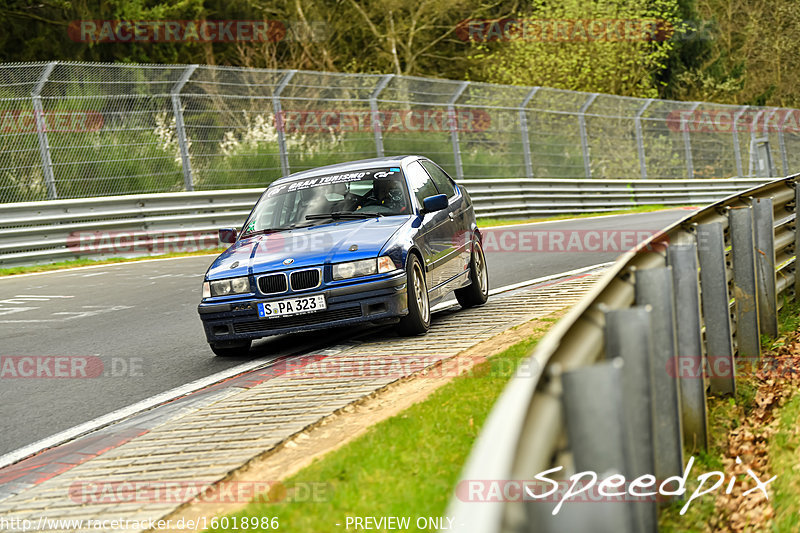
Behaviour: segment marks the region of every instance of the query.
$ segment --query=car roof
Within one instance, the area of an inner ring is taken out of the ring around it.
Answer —
[[[392,156],[366,159],[329,165],[295,173],[288,176],[277,179],[273,183],[281,183],[298,179],[343,172],[349,172],[377,166],[400,166],[411,161],[423,158],[423,156],[415,155],[404,155],[400,156]]]

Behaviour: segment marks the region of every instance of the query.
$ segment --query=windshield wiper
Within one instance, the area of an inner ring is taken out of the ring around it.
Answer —
[[[297,226],[293,224],[288,226],[280,227],[269,228],[243,233],[241,237],[248,237],[256,235],[266,234],[293,229]]]
[[[335,220],[347,218],[360,219],[380,217],[384,214],[376,213],[343,212],[332,212],[325,214],[311,214],[304,217],[308,220],[333,219]]]

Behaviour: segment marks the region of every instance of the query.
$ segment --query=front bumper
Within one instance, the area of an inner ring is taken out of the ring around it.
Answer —
[[[403,316],[408,313],[407,302],[406,273],[401,272],[388,278],[351,284],[339,287],[273,297],[248,297],[222,303],[201,303],[198,308],[208,342],[217,343],[259,338],[268,336],[356,324]],[[257,303],[275,301],[294,297],[318,295],[325,294],[327,309],[318,312],[263,319],[258,317]]]

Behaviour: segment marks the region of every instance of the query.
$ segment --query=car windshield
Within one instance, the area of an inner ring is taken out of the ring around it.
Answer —
[[[245,225],[244,234],[275,231],[326,223],[337,220],[348,220],[384,216],[409,214],[411,206],[400,167],[388,167],[317,176],[278,184],[269,187]]]

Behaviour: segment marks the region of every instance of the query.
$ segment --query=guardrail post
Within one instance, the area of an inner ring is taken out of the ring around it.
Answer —
[[[646,159],[643,141],[643,136],[641,122],[641,117],[653,101],[650,97],[637,112],[635,118],[635,130],[637,146],[637,150],[640,164],[640,171],[641,179],[647,179],[647,174]]]
[[[736,327],[736,333],[739,357],[760,357],[760,334],[758,308],[755,248],[752,207],[738,207],[729,209],[728,215],[731,232],[732,250],[732,260],[734,276],[734,284],[733,288],[735,301]]]
[[[718,394],[735,394],[735,364],[732,340],[732,328],[730,318],[728,284],[723,224],[718,222],[697,225],[697,236],[700,270],[701,298],[705,330],[707,361],[710,376],[709,383],[711,391]]]
[[[526,176],[528,178],[533,178],[532,160],[529,139],[529,135],[526,108],[530,101],[541,87],[533,87],[523,100],[520,106],[519,113],[519,119],[522,145]]]
[[[681,123],[684,143],[685,155],[687,170],[687,179],[691,179],[694,178],[693,165],[693,157],[691,145],[690,131],[686,122],[686,117],[682,116]],[[696,102],[689,111],[689,116],[694,119],[693,113],[701,103]]]
[[[180,100],[180,92],[188,81],[191,76],[198,67],[198,64],[187,66],[180,78],[172,88],[170,92],[172,106],[176,124],[176,134],[178,139],[180,155],[182,163],[185,191],[194,191],[191,164],[189,155],[188,144],[183,113]]]
[[[370,101],[371,120],[373,129],[376,148],[376,153],[378,157],[384,157],[384,150],[382,132],[382,126],[379,118],[379,114],[377,102],[377,98],[394,76],[394,73],[382,76],[375,89],[370,96],[369,103]]]
[[[464,81],[459,84],[459,86],[448,102],[447,107],[454,161],[456,172],[456,177],[460,180],[464,178],[460,149],[458,133],[458,123],[455,109],[455,105],[460,96],[466,89],[470,82]]]
[[[778,335],[777,314],[776,282],[774,236],[774,226],[773,203],[771,198],[753,198],[752,203],[755,232],[756,261],[758,277],[757,285],[758,291],[758,305],[760,332],[774,338]]]
[[[58,62],[54,61],[47,64],[41,74],[38,81],[31,94],[39,146],[40,156],[42,163],[43,174],[48,193],[48,199],[57,199],[58,197],[54,176],[53,168],[45,118],[41,101],[41,92]]]
[[[651,331],[653,355],[652,362],[652,401],[659,411],[659,415],[654,418],[655,477],[661,479],[682,474],[683,466],[683,435],[679,389],[680,375],[676,372],[671,376],[668,369],[677,370],[677,344],[675,324],[676,318],[673,284],[673,273],[671,267],[661,267],[635,271],[636,305],[651,307]]]
[[[800,216],[797,215],[800,214],[800,180],[794,182],[795,190],[795,203],[794,207],[795,219],[794,223],[795,229],[795,244],[794,249],[796,256],[794,267],[795,273],[795,301],[800,301],[800,259],[796,258],[800,255]]]
[[[700,303],[696,243],[689,244],[676,244],[668,246],[668,261],[673,270],[673,281],[675,293],[676,316],[677,346],[677,373],[680,377],[679,383],[684,434],[684,444],[689,450],[706,449],[708,440],[707,435],[706,391],[704,378],[705,358],[703,354],[700,315]],[[689,371],[683,370],[688,366]]]
[[[623,415],[624,405],[622,391],[624,363],[621,357],[562,373],[564,415],[569,443],[576,472],[588,471],[597,472],[599,477],[607,478],[615,474],[628,475],[625,469],[626,459],[625,422]],[[636,531],[633,504],[610,501],[597,503],[590,506],[567,502],[558,515],[552,516],[550,512],[537,512],[535,516],[537,525],[546,522],[545,531],[591,531],[601,533],[631,533]],[[554,506],[533,501],[529,504],[548,510]]]
[[[626,458],[626,474],[632,478],[654,473],[653,405],[651,399],[652,381],[652,349],[650,331],[651,318],[649,307],[633,307],[605,312],[605,352],[607,360],[620,356],[624,362],[622,377],[623,408]],[[654,501],[637,503],[633,506],[637,532],[657,532],[657,508]]]
[[[295,74],[297,70],[289,70],[283,77],[274,91],[272,98],[278,141],[282,176],[285,177],[290,174],[290,168],[285,138],[285,129],[282,114],[282,108],[280,98],[282,92]]]
[[[598,93],[592,93],[580,108],[578,118],[581,143],[585,175],[587,179],[591,178],[590,154],[589,149],[585,118],[585,113],[599,95]]]
[[[734,114],[732,128],[732,135],[733,139],[735,160],[737,171],[737,177],[742,178],[743,176],[743,167],[742,163],[741,150],[738,133],[738,121],[741,115],[745,113],[749,106],[744,106],[742,109]]]

